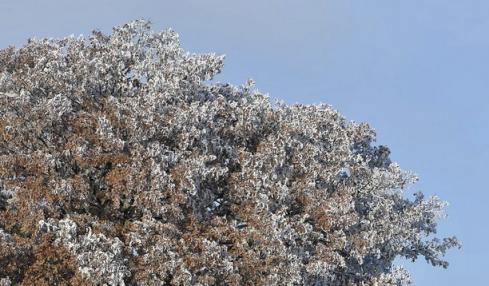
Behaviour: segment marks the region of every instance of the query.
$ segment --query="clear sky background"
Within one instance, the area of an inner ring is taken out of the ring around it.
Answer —
[[[412,273],[414,285],[486,285],[489,254],[488,192],[487,188],[489,153],[489,0],[411,0],[407,1],[391,0],[365,1],[341,0],[255,0],[237,1],[224,0],[132,1],[85,0],[81,1],[53,0],[0,0],[0,49],[12,44],[19,47],[30,37],[60,37],[71,34],[87,34],[95,28],[109,33],[111,27],[138,18],[145,18],[153,21],[155,30],[171,27],[180,33],[183,47],[191,52],[216,52],[228,55],[225,66],[217,81],[241,84],[253,77],[259,90],[289,103],[328,103],[351,120],[369,122],[378,132],[378,143],[392,148],[392,158],[404,168],[417,172],[421,179],[407,194],[420,190],[429,195],[435,194],[450,202],[447,219],[440,223],[440,236],[455,234],[464,242],[463,250],[452,250],[447,256],[452,265],[446,270],[433,268],[422,259],[413,264],[402,261]]]

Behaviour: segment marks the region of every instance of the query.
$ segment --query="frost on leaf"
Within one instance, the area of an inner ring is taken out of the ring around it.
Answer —
[[[148,21],[138,20],[114,28],[110,35],[95,30],[89,37],[54,39],[32,39],[20,48],[11,47],[0,51],[0,285],[404,285],[409,283],[409,273],[393,264],[397,257],[426,259],[431,265],[446,267],[445,251],[460,244],[455,238],[435,238],[437,222],[443,216],[444,202],[435,197],[425,198],[420,192],[411,199],[403,191],[418,178],[390,160],[390,149],[375,145],[375,132],[365,123],[349,122],[330,106],[275,103],[255,89],[252,79],[240,87],[211,81],[222,69],[224,57],[214,54],[192,54],[181,50],[178,34],[171,30],[155,32]]]

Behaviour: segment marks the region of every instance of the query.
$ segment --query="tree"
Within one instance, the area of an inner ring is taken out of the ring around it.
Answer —
[[[177,34],[173,31],[153,32],[149,22],[139,20],[114,28],[112,35],[95,31],[87,38],[31,39],[21,48],[10,47],[0,51],[0,276],[0,284],[96,285],[403,285],[409,282],[408,272],[392,264],[396,256],[416,260],[420,255],[435,266],[448,266],[442,258],[446,250],[459,244],[455,238],[432,238],[445,204],[436,197],[426,199],[418,192],[411,201],[401,191],[417,179],[415,175],[403,170],[389,159],[389,148],[375,145],[375,133],[366,123],[349,122],[329,106],[273,103],[249,82],[240,87],[208,81],[222,69],[223,57],[212,54],[187,54],[180,48]]]

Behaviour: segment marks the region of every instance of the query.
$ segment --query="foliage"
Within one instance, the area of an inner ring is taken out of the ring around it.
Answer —
[[[88,38],[32,39],[19,49],[11,47],[0,52],[0,285],[18,284],[67,285],[350,285],[403,285],[409,282],[409,274],[392,263],[397,256],[415,260],[419,255],[435,266],[448,266],[442,258],[447,249],[460,244],[455,238],[432,238],[445,204],[436,197],[426,199],[416,193],[414,200],[406,199],[401,190],[417,180],[413,174],[402,170],[390,160],[388,147],[374,145],[375,133],[367,124],[349,122],[329,106],[274,103],[254,89],[251,82],[239,87],[209,82],[222,68],[224,57],[211,54],[188,54],[180,48],[177,34],[173,31],[153,32],[147,21],[136,21],[114,28],[110,35],[95,31]]]

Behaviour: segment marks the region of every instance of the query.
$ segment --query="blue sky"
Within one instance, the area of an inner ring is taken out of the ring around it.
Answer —
[[[71,34],[88,34],[93,28],[109,32],[111,27],[138,18],[145,18],[153,21],[155,30],[171,27],[180,33],[183,47],[192,52],[214,52],[227,54],[225,68],[216,80],[240,84],[253,77],[259,90],[290,103],[329,103],[351,120],[369,122],[378,132],[378,143],[391,147],[392,158],[404,168],[417,172],[421,179],[408,193],[420,190],[427,194],[435,194],[450,202],[447,219],[440,223],[440,236],[455,234],[463,241],[463,249],[451,251],[447,257],[451,263],[449,269],[435,269],[421,260],[413,264],[404,262],[413,275],[414,285],[485,285],[489,254],[487,213],[489,197],[485,180],[488,176],[489,141],[489,5],[489,1],[417,0],[403,1],[389,0],[367,1],[337,0],[295,0],[258,0],[236,1],[222,0],[136,1],[116,0],[53,1],[1,0],[0,5],[0,48],[13,44],[19,46],[29,37],[59,37]]]

